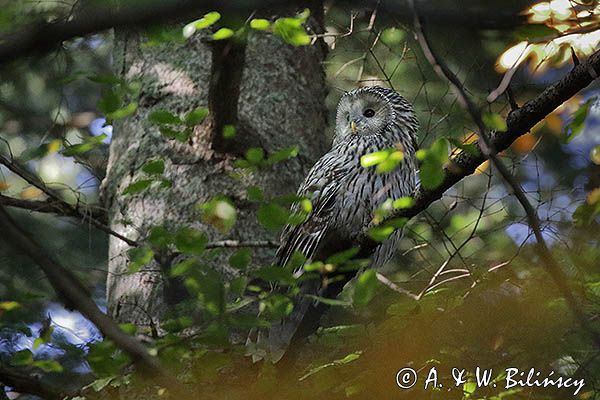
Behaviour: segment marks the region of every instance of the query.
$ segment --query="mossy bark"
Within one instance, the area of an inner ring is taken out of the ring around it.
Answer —
[[[326,53],[321,45],[294,47],[267,33],[250,31],[244,43],[211,43],[208,35],[197,34],[183,44],[145,45],[142,34],[116,33],[115,69],[127,79],[142,82],[138,112],[133,116],[115,123],[107,175],[102,187],[112,229],[132,239],[143,242],[152,226],[161,225],[174,228],[189,226],[202,230],[212,239],[259,240],[277,238],[257,223],[255,213],[257,205],[246,199],[246,186],[258,185],[268,198],[293,192],[315,160],[326,150],[325,76],[321,64]],[[153,261],[134,274],[128,272],[128,244],[111,236],[107,286],[108,312],[120,322],[130,322],[139,326],[156,327],[177,298],[165,273],[169,267]],[[155,110],[166,110],[180,115],[201,106],[211,107],[211,115],[200,125],[196,126],[189,142],[183,143],[162,138],[157,126],[148,121],[148,115]],[[208,201],[218,194],[228,196],[238,208],[237,224],[226,236],[200,221],[196,204]],[[251,147],[262,147],[268,154],[293,145],[300,146],[300,156],[235,178],[233,161]],[[142,166],[153,159],[165,160],[164,177],[172,181],[172,189],[152,189],[134,195],[124,195],[123,191],[131,183],[143,177]],[[228,251],[211,263],[227,280],[238,273],[227,264]],[[269,264],[273,255],[273,249],[255,249],[253,261],[254,265]],[[237,135],[232,139],[224,140],[219,129],[228,122],[236,125]]]

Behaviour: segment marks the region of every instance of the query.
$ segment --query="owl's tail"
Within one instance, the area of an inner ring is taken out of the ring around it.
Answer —
[[[321,318],[328,308],[326,304],[315,300],[314,296],[335,299],[346,284],[355,276],[357,271],[353,270],[345,273],[328,286],[323,286],[321,279],[314,279],[303,281],[299,287],[299,292],[294,301],[294,308],[290,315],[279,321],[273,323],[269,328],[260,330],[255,335],[255,341],[249,339],[247,343],[254,342],[252,357],[254,362],[264,359],[277,364],[284,356],[292,358],[295,348],[291,345],[306,338],[318,330]]]

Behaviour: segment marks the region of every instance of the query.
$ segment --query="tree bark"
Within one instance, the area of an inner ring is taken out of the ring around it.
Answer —
[[[202,230],[212,240],[273,240],[274,236],[259,225],[255,217],[256,205],[246,199],[246,186],[256,185],[262,188],[267,198],[293,192],[314,161],[325,151],[328,145],[326,137],[325,78],[321,63],[325,55],[324,47],[319,45],[294,47],[267,33],[250,31],[244,43],[211,42],[208,34],[196,34],[184,44],[144,45],[142,34],[116,33],[115,70],[128,80],[138,80],[142,84],[138,112],[133,116],[115,123],[107,174],[102,186],[103,197],[109,212],[109,223],[113,230],[131,239],[143,242],[152,226],[159,225],[174,228],[189,226]],[[107,287],[108,311],[118,322],[130,322],[139,326],[156,327],[178,293],[169,293],[165,267],[153,261],[134,274],[128,272],[127,244],[112,236],[110,242]],[[147,118],[152,111],[165,110],[181,115],[200,106],[209,107],[210,115],[202,124],[197,126],[189,142],[185,144],[164,138]],[[244,175],[241,179],[232,178],[234,160],[251,147],[262,147],[268,154],[293,145],[300,146],[300,156]],[[210,200],[217,194],[228,196],[235,203],[238,212],[236,226],[224,236],[213,228],[200,222],[196,205]],[[153,158],[165,161],[164,177],[174,182],[172,188],[160,190],[150,189],[137,195],[124,195],[123,191],[130,183],[144,177],[140,167]],[[226,263],[231,250],[227,250],[210,265],[228,280],[237,274]],[[274,250],[254,249],[253,265],[264,265],[271,262]],[[221,129],[224,124],[235,124],[237,131],[235,138],[226,141],[222,138]],[[312,24],[320,24],[311,16]]]

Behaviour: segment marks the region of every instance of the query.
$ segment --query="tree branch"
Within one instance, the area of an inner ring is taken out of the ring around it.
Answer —
[[[51,400],[59,400],[77,395],[78,394],[67,390],[63,387],[59,387],[43,381],[42,375],[33,374],[31,370],[19,368],[14,368],[0,365],[0,383],[13,388],[16,392],[38,396],[44,399]],[[0,387],[0,391],[4,389]]]
[[[136,29],[144,29],[155,24],[172,20],[180,20],[197,16],[209,11],[218,11],[224,13],[250,13],[256,9],[264,10],[286,5],[290,3],[282,0],[245,0],[229,1],[189,0],[156,0],[143,2],[143,6],[138,2],[129,2],[117,7],[95,7],[82,9],[72,18],[63,21],[51,22],[39,21],[10,34],[0,37],[0,65],[10,62],[22,57],[49,52],[58,47],[65,41],[113,28]],[[442,9],[436,4],[427,7],[426,11],[429,18],[439,24],[459,24],[464,23],[483,28],[500,28],[520,25],[525,19],[517,14],[517,10],[510,10],[494,9],[484,16],[478,8],[457,10],[452,8]],[[405,3],[395,0],[381,1],[377,0],[349,1],[340,1],[341,4],[371,9],[381,2],[381,8],[398,19],[410,19]]]
[[[567,283],[567,278],[550,251],[542,233],[541,224],[536,211],[525,195],[524,191],[498,156],[495,144],[489,137],[479,109],[468,95],[459,79],[434,52],[422,28],[422,23],[414,4],[414,0],[410,0],[411,8],[414,14],[414,26],[418,41],[427,59],[440,78],[448,81],[455,92],[461,104],[466,108],[478,129],[479,147],[483,156],[491,161],[502,176],[504,181],[512,190],[525,211],[529,225],[536,238],[536,251],[545,265],[545,268],[566,300],[569,307],[584,330],[590,334],[596,345],[600,348],[600,334],[593,329],[570,289]],[[593,78],[598,77],[593,68],[586,72]]]
[[[131,246],[138,246],[137,242],[124,236],[113,230],[103,222],[106,217],[105,213],[98,212],[95,216],[96,210],[90,211],[90,207],[86,205],[84,206],[78,204],[74,205],[67,202],[57,193],[46,185],[37,175],[33,174],[14,160],[0,154],[0,165],[3,165],[15,174],[19,176],[27,182],[40,190],[49,197],[48,202],[52,203],[54,210],[63,211],[57,214],[61,215],[77,217],[90,224],[102,231],[118,238]],[[13,206],[19,206],[14,203]]]
[[[593,82],[600,74],[600,51],[597,51],[579,65],[575,67],[557,82],[547,87],[542,93],[519,108],[510,112],[506,120],[507,130],[493,133],[489,138],[497,152],[505,150],[517,139],[528,132],[534,126],[560,105]],[[383,223],[399,218],[412,218],[427,208],[432,203],[442,197],[443,193],[460,181],[474,172],[473,171],[487,159],[479,149],[475,154],[463,151],[455,155],[444,169],[444,178],[441,184],[434,189],[425,189],[421,187],[414,197],[415,203],[412,207],[398,210],[389,216]],[[377,244],[366,237],[359,241],[366,247],[374,248]],[[474,143],[479,147],[479,141]]]
[[[51,200],[28,200],[20,199],[0,194],[0,205],[18,208],[43,213],[51,213],[60,216],[80,218],[82,217],[78,213],[74,213],[72,207],[66,207],[64,202],[59,202]],[[106,218],[106,213],[101,208],[89,207],[89,214],[91,218],[95,218],[97,220],[102,220]]]
[[[97,326],[104,337],[114,342],[116,346],[125,352],[139,368],[141,373],[156,378],[158,383],[168,388],[175,395],[180,398],[184,391],[176,385],[176,380],[159,364],[158,359],[150,355],[147,348],[133,337],[123,332],[114,320],[100,310],[90,296],[87,290],[71,272],[59,263],[37,243],[32,238],[30,234],[21,229],[1,205],[0,207],[0,229],[4,238],[10,242],[18,249],[31,258],[43,271],[51,285],[67,308],[75,309]]]

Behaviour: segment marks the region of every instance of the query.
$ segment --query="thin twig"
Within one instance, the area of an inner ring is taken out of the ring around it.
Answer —
[[[409,0],[414,16],[414,25],[417,38],[426,57],[437,74],[443,79],[448,81],[457,95],[461,103],[468,111],[478,128],[479,144],[482,154],[491,161],[502,176],[505,182],[512,190],[525,211],[529,225],[533,231],[536,238],[536,249],[545,266],[547,271],[560,291],[582,328],[589,333],[596,344],[600,347],[600,334],[593,329],[589,323],[587,316],[585,315],[567,284],[567,278],[551,253],[542,234],[540,221],[534,208],[527,198],[521,187],[504,164],[498,157],[494,144],[488,134],[479,109],[467,94],[462,84],[454,73],[434,53],[422,28],[422,24],[415,6],[414,0]]]
[[[88,222],[95,227],[123,241],[131,246],[139,246],[136,241],[128,238],[113,230],[94,216],[94,214],[88,211],[88,206],[73,205],[64,201],[60,195],[46,185],[38,176],[31,173],[24,167],[18,164],[14,159],[9,159],[0,153],[0,163],[12,172],[22,178],[28,183],[42,191],[58,209],[65,211],[68,216],[80,217],[83,221]]]

